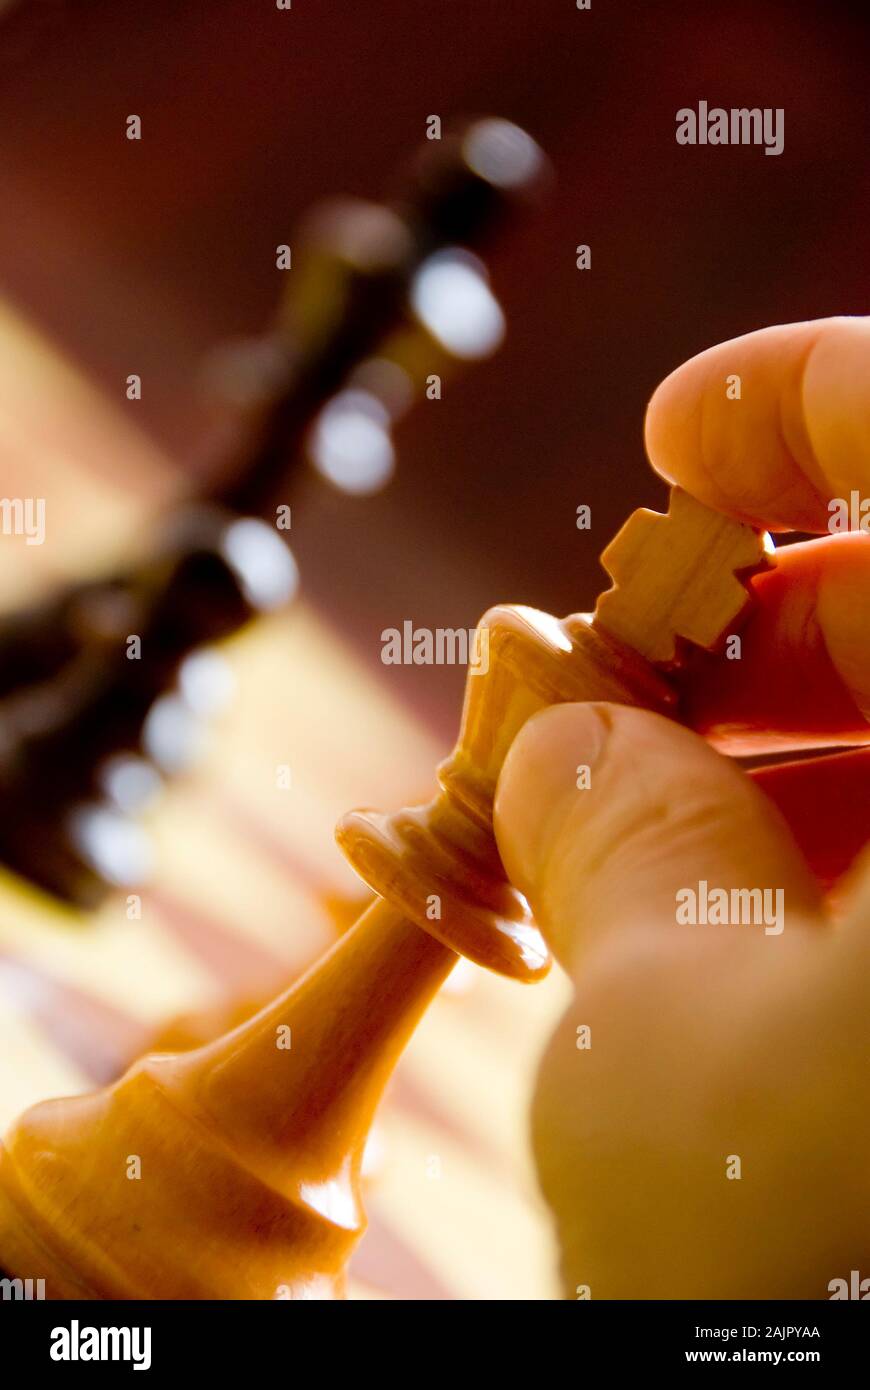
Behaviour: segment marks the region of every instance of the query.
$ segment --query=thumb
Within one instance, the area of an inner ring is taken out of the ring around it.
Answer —
[[[591,703],[553,706],[533,717],[523,728],[508,753],[497,787],[494,820],[497,842],[509,878],[528,898],[537,921],[557,957],[569,971],[581,947],[602,935],[632,928],[649,934],[674,929],[678,904],[690,889],[698,908],[714,889],[735,890],[771,889],[767,904],[782,904],[781,925],[754,917],[758,929],[773,934],[791,922],[803,924],[820,912],[818,889],[780,814],[748,777],[695,734],[661,716],[629,706]]]

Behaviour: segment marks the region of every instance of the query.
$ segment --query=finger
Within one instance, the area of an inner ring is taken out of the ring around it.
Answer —
[[[870,319],[840,317],[762,329],[709,349],[680,366],[657,388],[648,407],[645,430],[647,450],[654,469],[710,506],[762,528],[824,532],[832,515],[827,507],[832,498],[849,499],[853,489],[864,499],[870,498]]]
[[[700,653],[684,675],[682,713],[686,722],[730,753],[749,753],[758,750],[865,741],[870,733],[870,538],[857,534],[824,538],[779,549],[776,566],[754,580],[755,605],[740,635],[739,659],[712,659]]]
[[[679,891],[692,890],[700,907],[703,882],[711,889],[768,889],[771,911],[781,904],[781,923],[755,924],[764,934],[779,935],[787,919],[799,922],[820,912],[819,892],[778,812],[739,769],[686,729],[648,711],[608,704],[555,705],[529,720],[509,751],[496,791],[495,824],[498,845],[509,877],[529,898],[535,917],[557,955],[567,964],[584,940],[630,928],[675,933]]]
[[[870,842],[870,747],[859,750],[775,765],[755,770],[750,774],[755,783],[772,802],[788,824],[800,852],[823,889],[829,890],[852,868],[859,855]]]

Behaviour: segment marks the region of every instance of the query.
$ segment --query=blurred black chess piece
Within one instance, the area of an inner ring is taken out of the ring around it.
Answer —
[[[290,602],[297,586],[296,566],[277,517],[284,505],[288,474],[306,456],[330,483],[351,492],[372,491],[386,480],[392,466],[391,428],[433,373],[487,354],[499,343],[503,324],[483,267],[473,253],[512,208],[539,185],[544,161],[533,140],[510,122],[485,117],[426,145],[399,200],[389,206],[339,199],[315,211],[277,323],[261,341],[225,351],[212,363],[211,380],[223,391],[234,417],[233,435],[207,489],[181,500],[163,518],[141,560],[124,573],[79,584],[32,609],[0,618],[0,861],[49,892],[80,907],[95,907],[111,889],[139,887],[150,871],[150,842],[139,818],[166,776],[184,769],[201,733],[201,722],[221,699],[224,674],[210,647],[258,615]]]

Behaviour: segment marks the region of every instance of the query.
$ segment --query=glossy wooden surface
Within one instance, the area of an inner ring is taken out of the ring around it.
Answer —
[[[148,1055],[113,1086],[95,1094],[33,1108],[13,1127],[0,1154],[0,1258],[5,1268],[45,1280],[47,1297],[195,1299],[324,1298],[344,1294],[347,1262],[365,1227],[359,1186],[363,1154],[375,1106],[411,1031],[455,962],[453,954],[383,904],[375,904],[312,972],[249,1022],[207,1047],[183,1054]]]

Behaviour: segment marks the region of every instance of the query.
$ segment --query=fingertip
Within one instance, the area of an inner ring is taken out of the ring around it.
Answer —
[[[645,419],[645,443],[652,466],[670,482],[682,486],[705,504],[759,528],[824,532],[829,521],[828,501],[839,490],[870,479],[870,404],[865,384],[870,363],[870,327],[867,320],[841,317],[769,327],[712,347],[683,363],[662,382],[650,400]]]
[[[557,706],[537,714],[524,727],[509,752],[495,793],[494,822],[497,842],[507,874],[529,900],[537,922],[557,958],[570,969],[581,945],[630,928],[647,932],[674,931],[676,891],[706,880],[723,888],[788,890],[789,916],[797,920],[817,912],[820,895],[783,819],[750,781],[730,760],[714,752],[701,738],[663,716],[635,707],[601,703]]]
[[[832,497],[848,498],[852,488],[870,479],[870,318],[841,316],[824,321],[808,355],[802,384],[803,412],[812,459],[819,460],[819,483],[827,501]]]
[[[835,537],[830,543],[814,542],[809,548],[823,551],[818,568],[817,616],[827,653],[840,679],[863,718],[870,722],[870,655],[867,650],[870,631],[870,536],[858,532]]]
[[[701,661],[686,673],[682,691],[682,711],[685,722],[731,753],[749,754],[764,750],[827,746],[867,741],[870,716],[870,536],[853,532],[782,547],[774,567],[754,580],[752,610],[741,632],[739,649],[732,660]]]

